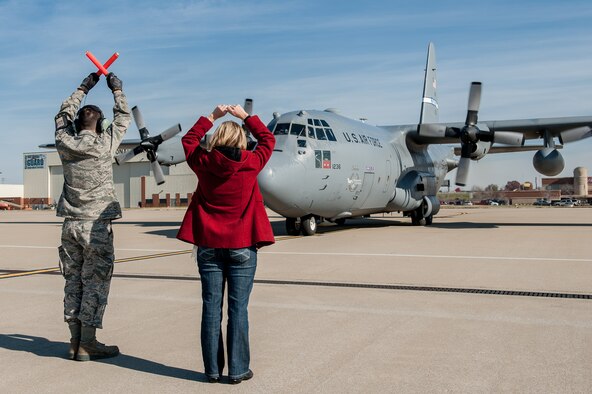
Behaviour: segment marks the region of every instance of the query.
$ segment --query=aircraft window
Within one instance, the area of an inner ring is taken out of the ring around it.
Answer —
[[[313,127],[308,126],[308,137],[313,139],[317,138],[315,136],[314,129]]]
[[[336,141],[336,138],[331,128],[326,128],[324,129],[327,136],[328,140],[332,141]]]
[[[308,119],[308,123],[309,125],[313,125],[313,120],[312,119]]]
[[[305,126],[300,124],[292,124],[290,134],[293,135],[300,136],[305,128]]]
[[[330,127],[326,121],[321,119],[320,121],[323,126],[326,127]]]
[[[275,120],[274,118],[267,126],[268,130],[273,133],[273,131],[277,122],[276,118]]]
[[[327,138],[323,129],[321,128],[316,128],[316,131],[317,139],[322,140],[327,140]]]
[[[322,168],[322,151],[316,150],[315,151],[315,168]]]
[[[321,126],[320,120],[316,119],[312,120],[314,121],[314,125],[317,126]]]
[[[302,148],[306,148],[306,140],[302,140],[298,139],[297,141],[298,147]]]
[[[289,134],[290,123],[278,123],[275,128],[274,135],[285,135]]]

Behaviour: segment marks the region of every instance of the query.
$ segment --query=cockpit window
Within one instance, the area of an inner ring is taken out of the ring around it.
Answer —
[[[273,133],[273,131],[277,122],[277,119],[273,118],[267,126],[268,130]]]
[[[288,123],[278,123],[276,126],[273,134],[276,135],[285,135],[289,134],[290,124]]]
[[[316,135],[318,140],[327,140],[327,138],[323,129],[321,128],[316,128]]]
[[[309,126],[307,127],[308,137],[309,138],[328,141],[337,141],[336,137],[328,122],[322,119],[312,119],[308,118],[307,122]],[[298,125],[292,123],[292,130],[290,134],[297,135],[293,128]],[[306,136],[303,129],[299,135],[302,136]],[[300,127],[300,125],[297,126]]]
[[[304,132],[305,130],[305,126],[300,124],[294,124],[296,123],[292,124],[290,133],[291,135],[302,136],[300,135],[305,136]]]
[[[328,139],[331,141],[336,141],[336,138],[331,128],[326,128],[324,129]]]

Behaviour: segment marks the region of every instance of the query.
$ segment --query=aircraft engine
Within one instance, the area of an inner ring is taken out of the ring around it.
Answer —
[[[553,148],[545,148],[537,151],[533,158],[533,165],[536,170],[540,173],[547,176],[554,176],[559,174],[564,168],[565,163],[563,157],[557,149]]]
[[[519,133],[503,131],[492,133],[486,125],[478,125],[478,113],[480,104],[482,83],[478,82],[472,82],[470,87],[468,103],[468,108],[465,126],[460,130],[461,150],[461,156],[458,165],[456,179],[456,184],[462,186],[466,186],[469,170],[469,164],[471,160],[478,160],[484,157],[491,147],[492,143],[497,142],[506,144],[519,145],[523,144],[524,140],[523,136]]]
[[[119,165],[131,159],[142,152],[146,152],[146,155],[150,162],[151,166],[157,185],[162,185],[165,181],[164,174],[159,162],[157,151],[163,142],[175,136],[181,132],[181,124],[173,126],[154,137],[150,137],[149,133],[144,123],[143,117],[138,107],[134,106],[132,109],[132,114],[139,131],[141,139],[141,143],[133,149],[123,152],[115,157],[115,161]],[[170,160],[174,160],[174,155],[168,154]]]
[[[489,151],[492,145],[492,141],[487,141],[479,140],[481,141],[477,141],[474,145],[475,150],[470,154],[470,158],[473,160],[479,160],[483,158]]]

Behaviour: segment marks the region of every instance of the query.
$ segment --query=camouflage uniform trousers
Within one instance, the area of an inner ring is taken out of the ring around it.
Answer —
[[[113,235],[111,225],[111,220],[80,220],[66,218],[63,223],[61,240],[62,244],[59,248],[59,256],[63,275],[65,279],[64,318],[66,322],[79,320],[83,325],[102,328],[102,321],[108,297],[114,262]]]

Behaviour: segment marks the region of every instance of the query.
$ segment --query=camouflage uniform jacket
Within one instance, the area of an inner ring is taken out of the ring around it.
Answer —
[[[113,93],[115,104],[113,108],[114,115],[112,124],[102,133],[86,130],[75,131],[74,120],[85,93],[77,89],[71,96],[62,103],[60,110],[56,117],[56,130],[55,135],[56,147],[63,166],[64,180],[63,190],[57,208],[57,216],[68,218],[93,220],[98,219],[115,219],[121,217],[121,209],[116,197],[113,182],[113,157],[131,121],[130,112],[125,95],[119,90]]]

